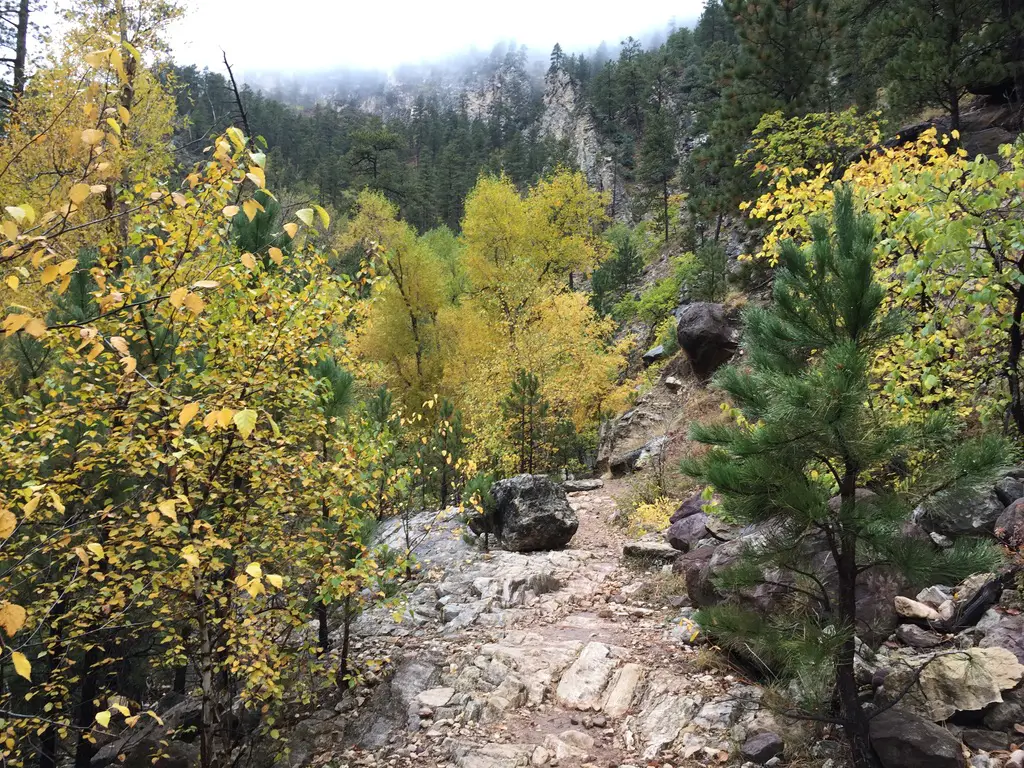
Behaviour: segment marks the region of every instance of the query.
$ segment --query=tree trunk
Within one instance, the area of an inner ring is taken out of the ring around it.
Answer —
[[[668,244],[669,238],[669,198],[667,184],[666,180],[663,184],[663,208],[664,230],[664,240],[665,244]]]
[[[350,634],[352,618],[351,603],[351,595],[345,597],[343,605],[343,634],[338,676],[337,680],[339,687],[343,686],[345,677],[348,673],[348,667],[350,643]]]
[[[90,768],[94,756],[97,750],[97,745],[85,737],[93,723],[98,709],[95,702],[99,692],[98,678],[99,674],[96,667],[103,659],[103,650],[98,644],[87,651],[82,661],[81,686],[81,698],[76,719],[76,725],[79,731],[74,763],[75,768]]]
[[[951,131],[960,131],[960,95],[956,85],[950,85],[949,89],[950,109],[950,123]],[[955,143],[958,147],[961,139],[956,139]]]
[[[13,91],[15,98],[19,97],[24,93],[26,82],[27,49],[30,12],[30,0],[20,0],[16,36],[15,59],[13,69]]]
[[[841,505],[835,530],[836,544],[840,549],[836,552],[837,588],[837,623],[843,631],[849,631],[849,636],[842,646],[836,661],[836,681],[844,724],[844,730],[851,752],[854,768],[881,768],[870,743],[868,719],[860,702],[854,669],[855,647],[854,633],[857,626],[856,585],[858,573],[857,556],[857,535],[852,517],[856,514],[855,506],[858,474],[855,466],[848,459],[846,469],[840,486]]]
[[[1022,317],[1024,317],[1024,286],[1017,285],[1013,290],[1015,302],[1011,325],[1009,331],[1010,345],[1007,358],[1006,373],[1010,394],[1010,413],[1019,431],[1024,435],[1024,398],[1022,398],[1019,367],[1022,350]]]

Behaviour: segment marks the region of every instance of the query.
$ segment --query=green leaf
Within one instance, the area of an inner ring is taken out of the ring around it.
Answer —
[[[232,420],[244,438],[247,439],[254,429],[256,425],[257,418],[257,414],[254,410],[246,409],[235,413]]]

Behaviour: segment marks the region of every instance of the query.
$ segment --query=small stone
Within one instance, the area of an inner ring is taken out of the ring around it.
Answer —
[[[593,726],[597,728],[603,728],[607,725],[607,721],[605,717],[601,715],[596,715],[592,720]]]
[[[690,598],[685,595],[670,595],[666,601],[669,606],[673,608],[680,608],[689,607],[691,604]]]
[[[1024,750],[1017,749],[1009,757],[1006,763],[1004,764],[1004,768],[1024,768]]]
[[[551,758],[550,753],[545,748],[538,746],[534,751],[531,757],[531,765],[540,768],[547,765]]]
[[[953,542],[951,538],[937,532],[930,532],[929,536],[935,545],[944,549],[950,548],[953,546]]]
[[[896,637],[906,645],[917,648],[931,648],[939,645],[944,642],[942,637],[936,633],[911,624],[900,625],[896,632]]]
[[[934,608],[930,606],[903,596],[896,596],[894,600],[895,608],[898,615],[907,618],[929,621],[937,621],[941,618],[939,612]]]
[[[973,750],[988,752],[1005,751],[1009,746],[1009,737],[1007,733],[993,731],[985,729],[965,729],[961,735],[963,742]]]
[[[423,707],[418,711],[418,715],[422,718],[429,719],[427,718],[432,718],[434,713],[433,710],[427,707]]]
[[[746,759],[764,765],[770,760],[781,755],[784,749],[784,742],[778,734],[771,732],[764,732],[751,737],[744,742],[741,748],[741,755]]]

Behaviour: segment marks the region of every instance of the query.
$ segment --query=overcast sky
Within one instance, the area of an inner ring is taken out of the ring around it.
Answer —
[[[629,0],[612,3],[605,0],[433,0],[250,0],[243,4],[220,0],[190,0],[191,11],[173,30],[172,42],[178,62],[220,67],[222,46],[233,64],[244,70],[308,71],[338,66],[384,70],[399,64],[433,60],[474,47],[488,53],[497,41],[513,39],[535,51],[548,51],[557,41],[568,51],[587,48],[604,40],[615,47],[624,36],[664,28],[674,18],[680,26],[699,16],[703,0]]]

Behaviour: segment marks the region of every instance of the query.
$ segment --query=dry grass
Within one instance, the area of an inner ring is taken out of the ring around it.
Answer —
[[[648,603],[659,606],[665,606],[670,597],[686,595],[686,587],[684,578],[678,574],[658,571],[645,578],[642,587],[634,594],[640,599]]]

